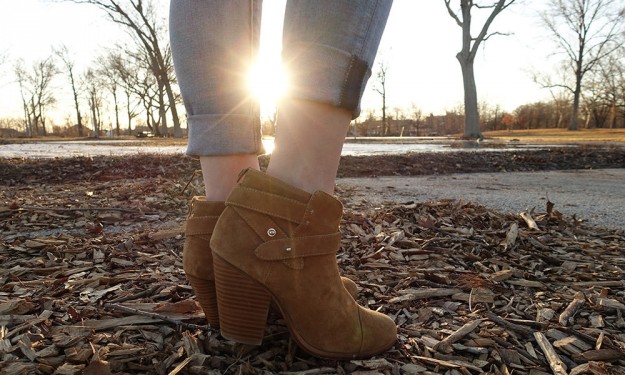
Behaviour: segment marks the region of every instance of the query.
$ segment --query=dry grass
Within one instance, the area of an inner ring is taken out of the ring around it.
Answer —
[[[508,141],[515,139],[525,143],[544,143],[555,144],[560,143],[601,142],[625,142],[625,129],[584,129],[577,131],[570,131],[566,129],[559,128],[557,129],[541,129],[502,131],[483,132],[485,137],[499,140]]]

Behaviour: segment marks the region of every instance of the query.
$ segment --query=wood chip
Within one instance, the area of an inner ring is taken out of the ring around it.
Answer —
[[[538,344],[542,350],[552,370],[555,375],[567,375],[567,367],[555,351],[551,344],[544,335],[540,332],[534,332],[534,336]]]
[[[483,320],[474,320],[476,321],[469,322],[465,324],[460,328],[450,335],[435,345],[433,349],[436,350],[447,353],[450,353],[452,350],[451,344],[452,344],[460,340],[472,332],[481,324]]]
[[[573,317],[584,303],[585,299],[583,292],[577,292],[574,297],[574,298],[560,315],[558,320],[561,325],[565,326],[570,323]]]
[[[397,343],[388,351],[373,358],[350,361],[330,361],[314,358],[297,347],[279,313],[270,313],[262,346],[241,346],[222,338],[217,331],[208,327],[182,269],[183,227],[191,197],[204,194],[197,160],[156,155],[116,158],[107,157],[34,160],[0,159],[0,201],[8,203],[0,211],[0,372],[15,374],[160,374],[277,373],[309,375],[323,374],[434,373],[461,375],[476,373],[543,375],[571,367],[571,373],[618,373],[623,365],[625,286],[623,279],[625,232],[586,226],[579,218],[567,217],[551,207],[548,213],[530,212],[525,219],[462,200],[412,201],[399,205],[373,204],[344,189],[337,191],[345,209],[340,228],[342,237],[336,257],[340,273],[358,283],[357,303],[392,317],[398,329]],[[625,157],[625,150],[601,151],[601,158]],[[589,163],[592,158],[580,151],[579,157]],[[546,153],[531,153],[537,159]]]
[[[398,292],[401,296],[390,299],[388,303],[397,303],[405,301],[438,297],[442,297],[449,296],[462,291],[460,289],[438,288],[428,288],[426,289],[410,289],[402,290]]]

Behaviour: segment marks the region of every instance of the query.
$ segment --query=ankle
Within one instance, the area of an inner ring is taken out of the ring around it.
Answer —
[[[351,118],[351,113],[347,110],[330,105],[310,101],[289,99],[282,102],[278,110],[277,129],[275,141],[275,148],[268,168],[267,174],[308,192],[313,192],[319,190],[332,194],[334,190],[335,179],[339,164],[343,144]]]
[[[232,189],[236,184],[241,171],[248,168],[259,170],[259,165],[257,156],[252,154],[243,154],[239,155],[207,156],[200,157],[200,161],[205,189],[205,194],[207,201],[225,201]]]
[[[273,163],[268,167],[267,174],[295,187],[310,193],[317,191],[323,191],[329,194],[333,194],[335,185],[335,176],[336,172],[333,170],[327,174],[315,167],[309,167],[299,164],[296,166],[289,165],[281,166],[280,163]]]

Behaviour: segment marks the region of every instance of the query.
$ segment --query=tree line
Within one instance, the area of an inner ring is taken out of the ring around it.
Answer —
[[[75,3],[98,7],[107,14],[111,21],[121,25],[130,35],[130,42],[115,44],[101,54],[90,67],[81,72],[76,72],[74,54],[64,45],[57,46],[49,56],[28,66],[23,60],[18,60],[14,67],[15,78],[19,85],[24,112],[21,130],[28,136],[45,136],[50,132],[46,123],[46,113],[56,102],[55,90],[51,83],[58,76],[64,76],[72,92],[75,118],[69,121],[77,136],[99,136],[103,131],[105,104],[113,108],[106,111],[114,116],[114,126],[112,131],[115,135],[132,134],[133,123],[139,115],[143,116],[143,124],[156,135],[171,135],[181,138],[182,132],[177,106],[182,102],[176,87],[176,82],[165,22],[159,15],[154,2],[139,0],[124,1],[108,0],[70,0]],[[122,129],[122,116],[125,120],[126,129]],[[89,114],[85,117],[85,103]]]
[[[498,110],[490,111],[479,102],[474,71],[475,56],[480,45],[491,37],[505,36],[505,33],[489,31],[491,24],[498,15],[515,3],[515,0],[484,1],[460,0],[452,5],[452,0],[444,0],[449,15],[461,29],[461,49],[456,56],[461,68],[464,91],[464,101],[462,110],[462,127],[458,127],[458,113],[450,110],[443,116],[429,116],[427,122],[416,115],[408,122],[398,117],[387,116],[386,102],[388,93],[386,87],[389,65],[385,62],[379,64],[376,76],[378,80],[374,88],[381,98],[381,124],[373,126],[376,121],[369,116],[362,124],[369,124],[366,129],[372,128],[375,135],[400,135],[409,127],[409,133],[418,133],[419,126],[438,127],[429,133],[462,133],[465,138],[481,138],[481,131],[502,128],[562,127],[567,126],[571,130],[578,130],[581,126],[585,128],[602,127],[625,127],[625,62],[625,6],[621,0],[548,0],[544,11],[540,13],[541,23],[552,39],[557,51],[562,57],[557,76],[534,73],[535,82],[552,93],[553,100],[548,103],[532,103],[521,106],[512,113],[502,113]],[[476,12],[482,12],[485,20],[474,33],[473,27]],[[393,120],[397,128],[392,130]]]
[[[409,109],[387,108],[387,75],[392,73],[392,64],[382,61],[373,77],[373,90],[381,96],[381,119],[371,113],[354,124],[355,132],[361,135],[413,135],[463,133],[466,138],[480,138],[482,130],[527,129],[543,127],[567,127],[571,129],[602,127],[625,127],[625,7],[620,0],[548,0],[540,16],[542,25],[552,38],[557,51],[563,57],[557,74],[534,73],[534,81],[551,93],[552,101],[524,104],[510,114],[480,102],[472,66],[478,49],[490,37],[505,37],[504,33],[489,30],[493,20],[516,0],[477,1],[469,0],[443,0],[451,19],[460,27],[462,46],[456,57],[461,67],[464,91],[463,105],[440,116],[424,116],[415,104]],[[77,73],[72,51],[60,44],[48,57],[28,65],[20,59],[14,65],[15,79],[19,85],[24,115],[23,120],[0,119],[0,128],[14,128],[29,136],[47,135],[50,131],[46,114],[57,102],[52,81],[59,76],[64,77],[72,93],[75,115],[68,122],[76,136],[98,136],[103,132],[104,112],[112,114],[112,133],[116,135],[131,134],[139,116],[146,127],[156,135],[183,136],[177,107],[181,102],[176,82],[165,22],[159,15],[153,0],[64,0],[96,7],[106,13],[110,20],[124,28],[131,37],[128,43],[118,43],[102,53],[90,67]],[[480,18],[486,20],[477,28],[475,21],[477,12],[487,12]],[[276,124],[272,121],[267,128],[274,129]],[[0,55],[0,62],[8,60]]]

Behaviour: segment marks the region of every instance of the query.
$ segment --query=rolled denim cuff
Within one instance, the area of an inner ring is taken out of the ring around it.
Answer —
[[[254,116],[230,114],[231,115],[196,115],[188,117],[188,142],[186,154],[193,157],[224,155],[247,154],[254,154],[258,155],[264,153],[261,134],[260,123],[258,116]]]
[[[290,46],[283,54],[283,60],[289,72],[289,82],[288,94],[289,98],[301,99],[330,104],[350,111],[354,120],[360,113],[360,100],[368,80],[371,75],[371,70],[368,63],[342,50],[330,46],[304,43]]]

